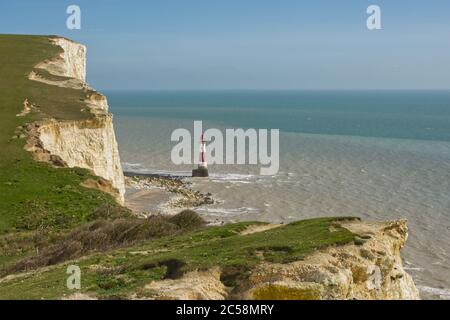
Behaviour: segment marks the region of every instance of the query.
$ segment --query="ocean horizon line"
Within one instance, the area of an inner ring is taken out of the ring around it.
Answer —
[[[421,93],[426,92],[450,92],[450,88],[424,89],[376,89],[370,88],[372,89],[100,89],[101,92],[127,92],[131,93],[138,92],[165,92],[163,93],[172,92],[239,92],[296,92],[333,92],[331,93],[341,92],[345,93],[352,92],[415,92]]]

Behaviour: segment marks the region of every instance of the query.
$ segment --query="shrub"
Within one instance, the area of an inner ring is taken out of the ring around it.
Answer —
[[[178,234],[198,228],[204,225],[205,221],[196,213],[190,210],[186,210],[176,215],[171,217],[159,215],[152,216],[146,219],[132,218],[123,218],[111,220],[100,219],[77,228],[56,240],[56,244],[48,245],[33,256],[23,259],[8,269],[6,273],[28,270],[59,263],[72,259],[97,251],[103,251],[131,245],[139,242]]]
[[[180,228],[189,230],[199,228],[205,225],[206,223],[204,219],[200,217],[197,213],[191,210],[185,210],[170,218],[169,221],[176,225]]]

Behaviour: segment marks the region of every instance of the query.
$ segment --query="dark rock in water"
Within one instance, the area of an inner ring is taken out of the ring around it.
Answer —
[[[207,177],[209,176],[207,168],[197,168],[192,170],[192,177]]]
[[[204,204],[214,204],[214,199],[212,197],[206,196],[205,196],[203,200]]]

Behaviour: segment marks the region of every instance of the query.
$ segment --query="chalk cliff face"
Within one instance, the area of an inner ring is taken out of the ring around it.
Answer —
[[[338,247],[332,247],[314,254],[304,260],[282,265],[278,264],[263,264],[253,271],[246,283],[241,286],[239,296],[245,299],[347,299],[415,300],[420,298],[418,291],[410,275],[403,270],[400,250],[406,242],[408,233],[405,219],[391,222],[368,222],[354,221],[343,223],[342,227],[347,228],[352,232],[361,236],[355,244]]]
[[[57,155],[70,167],[79,167],[92,170],[96,175],[110,181],[115,188],[119,191],[119,200],[123,203],[124,189],[124,180],[116,141],[114,133],[112,117],[109,113],[94,120],[58,122],[52,121],[39,127],[40,138],[44,148],[52,154]]]
[[[61,55],[52,59],[44,61],[35,66],[37,69],[44,69],[55,75],[73,78],[86,83],[86,48],[85,46],[67,39],[57,37],[50,40],[62,49]]]
[[[86,48],[82,45],[63,38],[52,38],[53,43],[62,49],[61,54],[53,59],[41,62],[35,68],[47,71],[53,75],[70,78],[61,80],[47,79],[32,72],[29,76],[30,80],[58,86],[86,91],[86,97],[84,101],[84,107],[93,115],[92,119],[60,121],[52,119],[36,123],[31,131],[30,136],[35,138],[29,141],[26,148],[33,152],[37,160],[54,162],[55,157],[61,163],[70,167],[79,167],[89,169],[96,175],[109,181],[115,190],[114,195],[120,203],[124,203],[125,184],[113,125],[112,116],[108,111],[108,106],[106,98],[89,87],[86,83]]]

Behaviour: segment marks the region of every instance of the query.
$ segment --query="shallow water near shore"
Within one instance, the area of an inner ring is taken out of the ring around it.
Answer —
[[[192,166],[174,166],[170,160],[170,152],[173,145],[170,140],[171,131],[177,128],[193,129],[193,120],[204,120],[204,128],[277,128],[281,129],[280,144],[280,171],[274,176],[260,176],[258,166],[211,165],[209,179],[187,179],[193,183],[192,187],[203,192],[211,192],[218,201],[213,205],[201,207],[196,210],[212,221],[262,220],[276,223],[321,216],[355,215],[365,219],[379,220],[407,218],[411,236],[403,253],[405,266],[419,287],[423,298],[450,298],[450,94],[416,93],[409,99],[407,93],[383,95],[384,108],[377,108],[358,95],[340,96],[311,94],[286,97],[279,93],[275,96],[269,96],[272,106],[255,92],[251,95],[210,95],[195,97],[167,93],[147,94],[135,97],[122,93],[109,93],[111,110],[115,115],[115,124],[124,170],[145,173],[164,173],[189,176]],[[248,113],[255,112],[258,102],[262,104],[263,119],[249,117]],[[298,129],[294,128],[292,118],[297,119]],[[284,96],[279,108],[276,100]],[[377,127],[380,133],[373,133]]]

